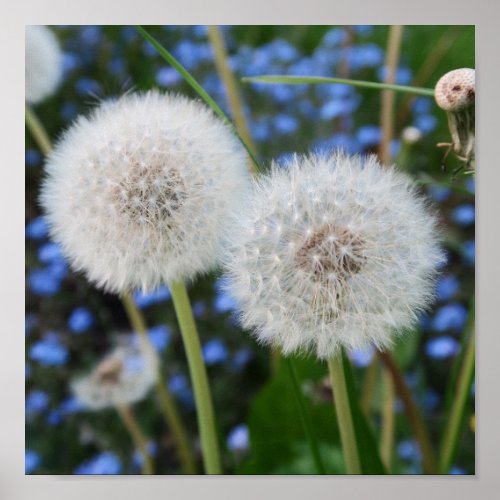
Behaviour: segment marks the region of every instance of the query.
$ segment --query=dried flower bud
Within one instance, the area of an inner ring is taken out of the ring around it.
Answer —
[[[439,107],[448,112],[459,112],[475,104],[475,70],[468,68],[462,68],[446,73],[437,83],[435,89],[435,100]]]

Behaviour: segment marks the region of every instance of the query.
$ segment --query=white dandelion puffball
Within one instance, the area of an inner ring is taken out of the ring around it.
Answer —
[[[56,37],[52,31],[45,26],[34,25],[30,26],[26,26],[25,33],[25,101],[34,104],[41,102],[55,91],[61,81],[62,75],[62,53]]]
[[[167,281],[191,279],[197,273],[210,270],[219,261],[221,244],[230,213],[239,206],[241,197],[251,184],[244,151],[229,129],[203,104],[180,96],[151,92],[126,96],[115,101],[103,104],[88,118],[80,117],[64,136],[48,159],[47,174],[42,190],[41,199],[47,215],[53,238],[61,244],[64,252],[76,270],[84,270],[90,281],[112,292],[125,292],[138,288],[148,291]]]
[[[144,344],[139,348],[124,346],[120,346],[116,348],[99,362],[90,374],[74,381],[71,386],[74,393],[78,400],[89,410],[100,410],[108,407],[132,404],[144,398],[155,383],[158,366],[158,357],[151,346]]]
[[[226,288],[238,303],[244,327],[253,329],[258,340],[281,349],[284,354],[314,350],[318,357],[324,359],[336,354],[341,346],[348,349],[361,348],[371,343],[380,349],[390,346],[396,332],[411,326],[420,311],[426,307],[432,297],[434,275],[443,258],[438,243],[435,219],[426,208],[426,204],[417,194],[409,178],[393,169],[384,169],[374,157],[350,157],[338,152],[332,156],[294,156],[282,169],[274,164],[269,175],[258,181],[230,238],[226,260]]]

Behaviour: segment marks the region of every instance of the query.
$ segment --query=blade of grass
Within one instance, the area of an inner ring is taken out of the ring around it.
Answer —
[[[434,96],[434,90],[425,88],[398,85],[358,80],[328,77],[314,76],[297,76],[275,75],[263,75],[252,77],[243,77],[241,81],[249,83],[278,84],[290,84],[294,85],[303,84],[345,84],[363,88],[379,90],[388,90],[425,96]]]
[[[167,62],[177,70],[184,79],[198,94],[222,121],[234,132],[247,152],[259,172],[264,170],[257,160],[254,154],[250,148],[242,138],[233,124],[214,100],[195,79],[170,52],[166,49],[146,30],[141,25],[136,25],[135,28],[158,52]]]

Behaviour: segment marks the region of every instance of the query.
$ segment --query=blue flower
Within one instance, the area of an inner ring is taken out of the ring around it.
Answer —
[[[102,39],[102,26],[96,25],[88,25],[80,27],[80,31],[79,36],[82,41],[86,44],[91,46],[92,45],[96,45],[100,43]]]
[[[298,120],[294,117],[287,114],[282,113],[277,115],[273,118],[273,125],[277,132],[281,134],[286,135],[294,133],[298,129],[299,125]]]
[[[415,114],[429,114],[431,111],[433,106],[433,102],[430,98],[424,97],[417,97],[414,102],[413,105],[412,109]]]
[[[442,360],[454,356],[458,351],[460,347],[459,342],[455,339],[451,337],[447,336],[442,336],[428,341],[425,345],[425,351],[427,355],[432,358],[438,360]]]
[[[67,398],[60,404],[58,409],[61,414],[65,416],[67,415],[71,415],[80,411],[83,407],[76,397],[72,396]]]
[[[354,349],[349,353],[349,357],[350,357],[354,365],[361,368],[368,366],[371,362],[375,354],[375,350],[373,346],[369,345],[368,347],[361,349]]]
[[[474,194],[475,192],[475,180],[472,176],[468,178],[466,182],[466,188],[470,193]]]
[[[214,308],[217,312],[221,314],[226,313],[232,311],[236,308],[236,301],[221,288],[220,282],[217,282],[215,286],[216,290],[216,297],[213,304]]]
[[[435,331],[442,332],[453,330],[457,331],[462,329],[468,316],[468,311],[462,304],[452,303],[439,308],[432,321],[432,327]]]
[[[462,226],[466,226],[474,224],[475,220],[475,209],[474,205],[470,204],[463,204],[458,206],[453,210],[452,214],[452,218],[454,222]]]
[[[343,115],[349,114],[356,110],[358,103],[358,99],[331,99],[322,106],[320,110],[320,118],[323,120],[328,121]]]
[[[363,36],[368,36],[372,34],[374,29],[375,28],[371,25],[356,25],[355,28],[355,32],[360,35]]]
[[[157,71],[156,76],[156,81],[158,85],[165,87],[175,86],[182,81],[181,75],[174,69],[170,67],[162,67]]]
[[[81,475],[109,475],[120,474],[122,470],[122,465],[117,455],[111,452],[104,452],[85,462],[75,469],[74,474]]]
[[[244,424],[240,424],[232,429],[228,435],[226,443],[229,450],[234,451],[246,451],[249,447],[249,432],[248,427]]]
[[[49,333],[44,339],[37,342],[32,345],[29,352],[29,355],[31,359],[45,366],[59,366],[63,365],[67,362],[69,355],[67,348],[61,344],[57,336],[53,333]]]
[[[55,243],[51,242],[47,242],[39,247],[38,254],[38,260],[43,263],[48,264],[56,262],[64,259],[59,245]]]
[[[474,266],[475,262],[475,240],[469,240],[464,243],[462,250],[463,253],[463,257],[466,263],[471,266]]]
[[[377,45],[372,43],[367,43],[369,44],[357,45],[346,48],[344,51],[350,66],[355,71],[365,68],[373,68],[382,64],[384,57],[384,52],[382,48]],[[397,78],[403,79],[407,79],[406,69],[399,68]]]
[[[193,308],[193,313],[196,318],[198,318],[202,316],[206,313],[207,307],[206,309],[206,304],[202,301],[198,301],[193,304],[192,310]]]
[[[346,133],[339,133],[329,138],[317,140],[313,145],[313,150],[317,153],[329,153],[334,150],[339,149],[343,150],[351,154],[359,152],[360,148],[358,143],[356,139],[350,135]]]
[[[227,349],[224,343],[221,339],[214,339],[209,341],[204,344],[202,350],[203,356],[205,363],[209,366],[225,362],[228,358],[229,354]]]
[[[30,334],[33,328],[38,324],[38,320],[37,316],[33,313],[30,313],[25,315],[25,334],[26,336]]]
[[[270,121],[265,118],[261,118],[255,121],[252,121],[251,126],[251,132],[254,139],[258,142],[262,142],[270,138],[271,134],[271,130]]]
[[[71,121],[75,118],[78,113],[78,108],[76,104],[72,102],[64,102],[61,108],[60,114],[63,120],[67,122]]]
[[[25,231],[25,236],[30,239],[35,240],[41,240],[47,237],[48,233],[48,225],[43,217],[39,216],[34,219],[26,226]]]
[[[154,304],[164,302],[170,298],[170,292],[167,286],[163,285],[153,291],[149,293],[145,293],[141,291],[136,291],[133,295],[134,300],[139,308],[144,308]]]
[[[437,284],[436,289],[437,296],[439,300],[444,301],[451,299],[459,290],[460,286],[458,281],[456,277],[451,275],[441,276]]]
[[[287,41],[280,38],[276,38],[264,48],[269,50],[271,54],[271,57],[281,63],[290,63],[299,56],[298,52],[296,48]]]
[[[63,60],[63,70],[66,75],[71,72],[81,67],[82,65],[82,61],[80,57],[77,53],[71,52],[64,52],[62,62]]]
[[[401,67],[396,70],[396,74],[395,83],[401,85],[407,85],[411,83],[412,79],[412,72],[410,68],[405,67]],[[384,81],[386,77],[387,73],[387,67],[385,66],[379,69],[377,73],[378,77],[380,81]]]
[[[449,471],[449,474],[452,475],[465,475],[467,474],[465,470],[457,466],[453,466]]]
[[[158,325],[153,327],[148,330],[148,336],[151,343],[157,351],[162,352],[167,348],[170,342],[171,336],[171,331],[169,327],[165,325]]]
[[[431,133],[436,127],[438,122],[436,117],[432,115],[420,115],[416,117],[416,118],[414,123],[415,127],[419,129],[423,134]]]
[[[245,368],[249,362],[253,359],[254,355],[253,351],[248,348],[241,348],[235,353],[231,364],[232,368],[235,372],[239,372]]]
[[[26,474],[30,474],[39,467],[41,460],[40,455],[36,452],[30,449],[26,449],[25,452],[25,472]]]
[[[121,57],[113,57],[107,66],[109,72],[113,74],[118,76],[123,75],[126,71],[127,67],[127,63],[125,59]]]
[[[449,198],[449,197],[451,193],[451,188],[445,186],[433,185],[432,185],[427,188],[427,192],[429,196],[437,202],[442,202]]]
[[[324,45],[328,47],[333,47],[341,45],[345,40],[347,35],[344,29],[336,27],[331,29],[326,33],[321,41],[321,45]]]
[[[27,279],[32,292],[36,295],[45,296],[49,296],[53,295],[59,291],[61,283],[61,280],[54,274],[50,268],[46,268],[42,269],[33,269],[28,275]]]
[[[170,378],[168,382],[168,386],[170,390],[174,395],[178,397],[181,402],[185,405],[190,408],[194,408],[194,400],[191,388],[185,375],[178,373],[180,374],[175,374]]]
[[[27,149],[25,152],[25,164],[30,167],[34,167],[38,166],[41,162],[42,158],[41,154],[36,150],[34,149]]]
[[[397,451],[399,456],[402,460],[413,461],[419,460],[421,456],[420,450],[417,443],[413,440],[404,440],[399,443],[397,447]]]
[[[33,416],[38,414],[46,410],[49,404],[49,399],[48,395],[44,391],[38,390],[33,390],[26,396],[25,405],[25,409],[27,416]]]
[[[62,417],[61,413],[57,410],[52,410],[47,416],[46,420],[48,424],[52,426],[56,426],[60,424],[62,421]]]
[[[84,307],[76,307],[72,312],[68,320],[68,326],[70,330],[74,333],[82,333],[86,331],[93,326],[94,322],[94,317],[88,309]]]
[[[375,125],[364,125],[359,128],[356,134],[356,137],[358,141],[363,148],[371,147],[379,144],[381,137],[381,130],[379,126]]]
[[[101,95],[102,91],[100,84],[95,80],[91,78],[86,77],[82,77],[77,80],[75,85],[75,89],[77,93],[81,96],[94,95]]]

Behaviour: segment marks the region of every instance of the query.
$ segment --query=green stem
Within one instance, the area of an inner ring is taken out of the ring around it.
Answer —
[[[136,29],[147,41],[149,41],[162,57],[178,71],[184,79],[198,94],[212,109],[235,134],[247,151],[257,170],[261,172],[263,171],[253,152],[247,144],[241,137],[236,128],[228,118],[223,111],[213,99],[185,68],[181,65],[179,61],[167,50],[151,35],[141,26],[137,24]]]
[[[204,465],[207,474],[222,474],[214,414],[206,369],[202,356],[201,347],[186,288],[184,283],[177,281],[169,284],[170,289],[184,344],[187,357],[197,410],[197,414]]]
[[[25,107],[25,122],[29,130],[42,153],[46,157],[50,152],[52,147],[50,139],[45,129],[33,110],[30,106],[26,104]]]
[[[461,370],[458,377],[456,394],[451,407],[442,443],[439,464],[439,472],[442,474],[447,474],[455,455],[464,418],[465,408],[468,398],[474,374],[475,360],[475,338],[474,325],[472,325],[468,341],[467,349],[464,356]]]
[[[376,386],[378,370],[378,365],[375,357],[371,362],[369,366],[367,367],[363,384],[361,396],[361,408],[366,417],[369,419],[372,408],[374,393]]]
[[[392,463],[392,459],[394,444],[394,430],[395,418],[394,413],[395,393],[393,381],[388,371],[384,369],[383,378],[385,390],[382,412],[382,422],[380,446],[380,452],[381,458],[388,472],[390,473]]]
[[[344,371],[342,356],[340,354],[329,359],[328,363],[338,423],[346,468],[347,474],[361,474],[361,465],[355,433]]]
[[[295,85],[304,84],[345,84],[365,88],[379,90],[389,90],[426,96],[434,97],[434,90],[431,89],[382,83],[358,80],[316,76],[308,76],[304,77],[300,76],[270,75],[262,75],[253,77],[243,77],[241,81],[251,83],[278,84],[291,84]]]
[[[183,424],[181,417],[173,399],[163,378],[159,369],[156,375],[156,391],[161,411],[166,423],[174,438],[178,451],[182,469],[185,474],[196,474],[196,463],[189,444],[188,434]],[[150,347],[150,342],[148,337],[146,324],[143,315],[136,305],[132,297],[128,294],[122,297],[122,302],[128,316],[133,329],[137,332],[141,341],[147,343]]]
[[[392,377],[396,391],[404,406],[406,415],[422,454],[422,459],[423,469],[426,474],[434,474],[436,470],[436,466],[433,449],[427,428],[420,412],[414,402],[410,391],[398,367],[389,353],[379,351],[379,355]]]
[[[131,436],[135,446],[141,453],[143,457],[142,472],[143,474],[150,475],[154,473],[153,461],[147,449],[147,440],[136,420],[130,407],[123,405],[117,405],[116,409],[129,433]]]
[[[286,366],[289,373],[298,410],[310,448],[317,471],[318,474],[326,474],[326,472],[321,456],[315,432],[314,431],[313,422],[301,389],[296,371],[292,361],[288,358],[283,358],[283,362]]]

